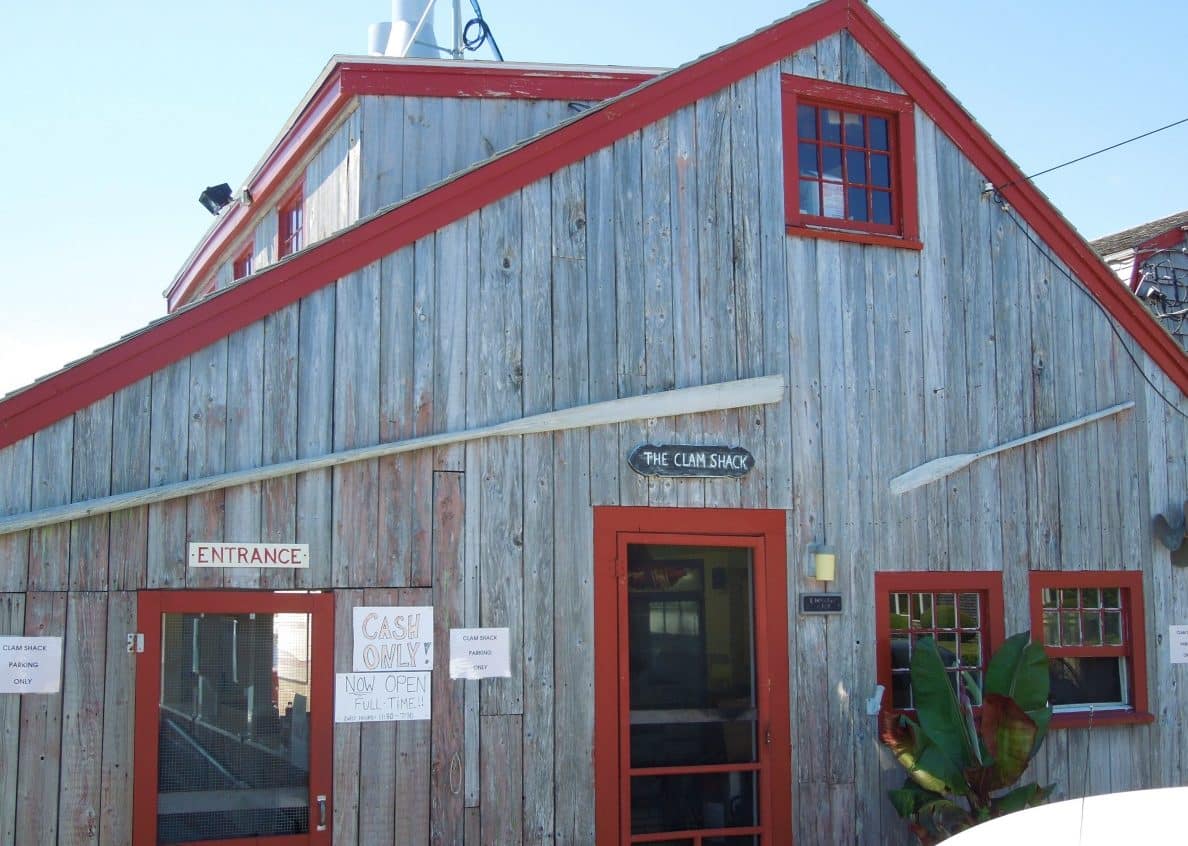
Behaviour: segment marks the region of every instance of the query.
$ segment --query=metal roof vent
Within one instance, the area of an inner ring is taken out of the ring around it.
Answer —
[[[444,50],[437,45],[433,29],[432,10],[433,0],[392,0],[392,21],[372,24],[368,32],[368,51],[370,55],[404,58],[440,58]]]

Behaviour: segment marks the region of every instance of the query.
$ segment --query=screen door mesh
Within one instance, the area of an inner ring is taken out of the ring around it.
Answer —
[[[165,844],[309,832],[310,615],[302,613],[254,614],[213,614],[169,613],[162,616],[162,681],[160,697],[158,780],[158,841]]]

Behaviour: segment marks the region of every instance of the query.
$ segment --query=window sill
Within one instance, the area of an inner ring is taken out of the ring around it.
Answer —
[[[790,235],[838,241],[921,251],[924,246],[919,240],[868,232],[827,229],[790,224],[786,224],[786,233]]]
[[[1081,728],[1122,725],[1140,725],[1154,723],[1155,715],[1144,711],[1127,710],[1125,711],[1111,711],[1094,713],[1092,717],[1088,711],[1082,712],[1053,714],[1049,727],[1053,729]]]

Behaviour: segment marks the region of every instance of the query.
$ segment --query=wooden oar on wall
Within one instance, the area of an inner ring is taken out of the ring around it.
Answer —
[[[655,418],[768,404],[782,401],[785,391],[784,376],[766,376],[679,389],[612,400],[534,415],[502,423],[462,431],[423,436],[195,479],[0,518],[0,535],[37,528],[245,484],[418,450],[461,443],[491,437],[535,434]]]
[[[930,461],[892,479],[890,483],[891,493],[901,494],[961,470],[980,459],[1078,427],[1103,418],[1115,415],[1134,407],[1134,401],[1127,401],[1075,419],[980,451],[946,456]]]

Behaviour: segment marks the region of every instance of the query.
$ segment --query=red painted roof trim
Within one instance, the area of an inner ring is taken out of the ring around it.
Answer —
[[[236,204],[223,213],[172,282],[165,295],[169,312],[194,298],[196,284],[210,273],[226,248],[244,234],[256,208],[269,204],[297,165],[356,96],[369,95],[525,99],[565,99],[599,101],[613,97],[654,77],[654,73],[589,69],[501,67],[450,62],[427,64],[380,63],[362,60],[339,62],[302,110],[297,119],[245,184],[252,196],[252,208]]]
[[[365,221],[264,270],[242,284],[228,288],[0,402],[0,449],[115,391],[146,376],[388,254],[595,151],[834,32],[847,28],[995,184],[1005,184],[1023,175],[860,0],[826,0],[737,43],[647,83],[518,148],[494,158],[444,184]],[[1007,197],[1058,256],[1078,274],[1183,392],[1188,393],[1188,359],[1073,229],[1028,182],[1007,189]]]

